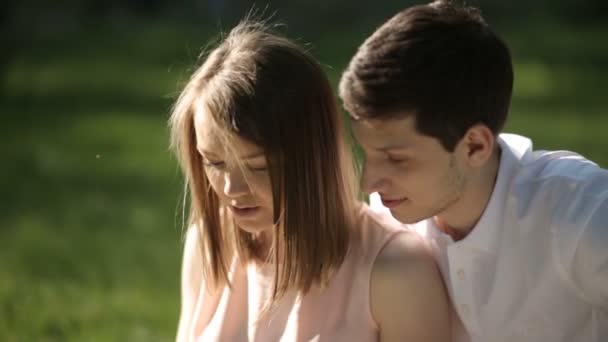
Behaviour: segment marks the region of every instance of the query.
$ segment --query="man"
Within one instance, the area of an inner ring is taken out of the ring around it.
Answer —
[[[530,139],[519,136],[500,133],[506,120],[512,91],[513,75],[510,53],[503,41],[490,29],[476,10],[442,0],[426,5],[415,6],[399,13],[375,31],[361,46],[344,73],[340,83],[340,95],[353,120],[353,133],[366,154],[362,175],[362,188],[369,193],[378,193],[382,203],[395,218],[423,233],[436,255],[456,311],[467,333],[455,329],[454,340],[491,341],[608,341],[608,171],[572,152],[533,151]]]

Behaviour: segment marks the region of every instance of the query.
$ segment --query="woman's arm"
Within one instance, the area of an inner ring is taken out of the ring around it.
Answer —
[[[373,267],[370,282],[370,297],[372,314],[379,328],[381,341],[390,341],[442,342],[450,341],[451,329],[450,324],[449,301],[441,276],[435,261],[418,236],[413,233],[405,232],[397,235],[387,244],[379,254]]]
[[[202,258],[198,230],[195,226],[191,226],[188,230],[184,247],[181,276],[181,309],[176,341],[181,342],[188,341],[194,317],[194,313],[202,285]]]

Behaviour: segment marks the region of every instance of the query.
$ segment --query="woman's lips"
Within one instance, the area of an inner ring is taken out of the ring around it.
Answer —
[[[231,205],[229,206],[230,210],[235,214],[233,215],[243,218],[254,216],[259,210],[259,206],[237,206]]]

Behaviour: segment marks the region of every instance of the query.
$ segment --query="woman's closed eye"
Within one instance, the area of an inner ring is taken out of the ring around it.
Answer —
[[[222,170],[226,168],[226,162],[222,161],[216,161],[203,158],[203,164],[205,167],[209,167],[215,169]],[[250,171],[255,172],[263,172],[267,171],[267,166],[264,162],[264,164],[259,164],[247,163],[243,166]]]
[[[260,164],[248,163],[250,164],[246,164],[247,169],[254,172],[264,172],[268,170],[268,168],[266,164]]]
[[[221,161],[216,161],[210,160],[206,158],[203,158],[203,165],[207,167],[211,167],[213,168],[220,169],[224,167],[225,166],[225,162]]]

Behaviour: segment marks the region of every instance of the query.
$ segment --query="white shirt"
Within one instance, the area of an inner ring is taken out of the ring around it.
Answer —
[[[523,342],[575,342],[608,341],[608,171],[574,153],[562,151],[532,151],[532,142],[528,139],[517,135],[501,134],[498,139],[502,152],[497,181],[489,202],[479,221],[466,238],[457,242],[439,231],[431,219],[415,224],[415,229],[425,237],[436,256],[455,308],[473,342],[516,341]],[[372,206],[380,211],[384,209],[377,198],[372,198]]]

